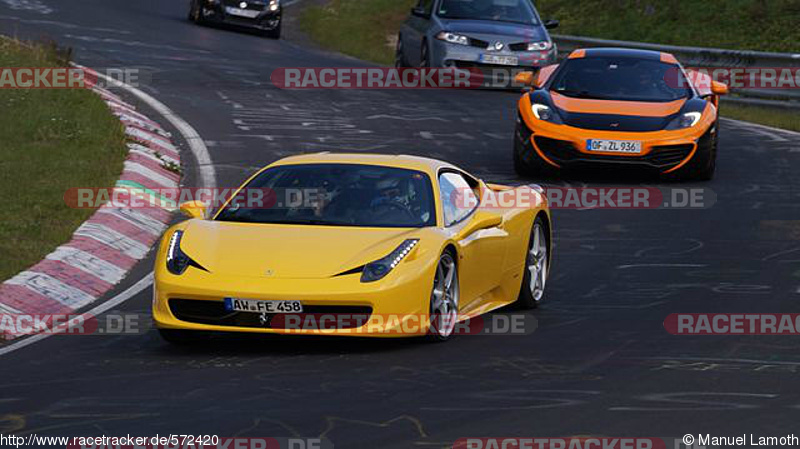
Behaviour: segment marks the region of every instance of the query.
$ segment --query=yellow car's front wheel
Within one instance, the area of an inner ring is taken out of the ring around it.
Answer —
[[[453,254],[449,251],[445,251],[439,258],[433,283],[430,301],[430,327],[428,335],[432,341],[446,341],[453,335],[458,316],[460,293],[457,266]]]
[[[548,233],[545,223],[541,217],[537,217],[532,228],[527,252],[522,285],[517,303],[523,308],[528,309],[532,309],[537,307],[544,297],[547,278],[549,271],[549,243],[547,237]]]

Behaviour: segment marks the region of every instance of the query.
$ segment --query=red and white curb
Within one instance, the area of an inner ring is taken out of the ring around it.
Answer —
[[[133,209],[109,204],[98,210],[76,230],[69,242],[59,247],[38,264],[0,284],[0,315],[9,314],[43,315],[73,313],[100,298],[122,280],[130,269],[150,251],[171,219],[171,210],[156,208]],[[125,188],[158,189],[179,187],[180,175],[174,171],[180,166],[180,157],[167,132],[157,123],[139,112],[135,108],[107,90],[96,86],[92,90],[100,95],[126,128],[129,152],[117,185]],[[0,339],[11,339],[15,336],[4,332],[0,325]]]

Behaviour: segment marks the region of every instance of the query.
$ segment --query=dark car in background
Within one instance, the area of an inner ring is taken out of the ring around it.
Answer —
[[[467,69],[505,69],[510,71],[524,69],[529,70],[555,63],[557,54],[557,49],[547,30],[558,27],[558,21],[541,19],[531,0],[419,0],[399,32],[396,53],[396,67],[449,67]]]
[[[282,7],[281,0],[190,0],[189,19],[198,24],[216,23],[247,27],[261,31],[268,36],[276,39],[280,37],[282,22]]]

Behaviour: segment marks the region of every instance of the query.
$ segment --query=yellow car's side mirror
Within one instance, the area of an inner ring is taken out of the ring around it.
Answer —
[[[207,207],[205,203],[201,201],[191,201],[180,204],[179,209],[182,213],[190,218],[201,219],[205,219],[207,211]]]
[[[465,225],[458,234],[458,239],[460,240],[468,237],[477,231],[497,227],[503,223],[503,217],[499,214],[478,210],[470,217]]]

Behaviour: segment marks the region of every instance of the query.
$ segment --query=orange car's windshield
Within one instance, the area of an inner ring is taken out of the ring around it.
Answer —
[[[680,66],[655,60],[619,57],[592,57],[567,60],[555,75],[550,90],[569,97],[578,98],[625,101],[668,102],[689,97],[692,92]]]

